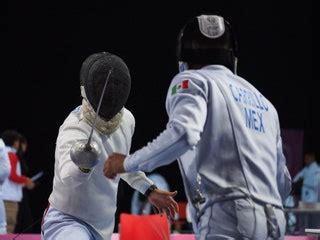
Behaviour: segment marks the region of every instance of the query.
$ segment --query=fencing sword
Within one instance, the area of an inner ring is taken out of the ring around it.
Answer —
[[[88,140],[85,139],[77,140],[72,147],[70,153],[71,160],[82,170],[89,172],[91,168],[95,166],[99,161],[99,156],[101,152],[101,150],[98,144],[94,141],[92,141],[92,137],[100,109],[106,88],[110,76],[112,71],[112,68],[109,72],[107,77],[100,97],[99,102],[96,113]]]

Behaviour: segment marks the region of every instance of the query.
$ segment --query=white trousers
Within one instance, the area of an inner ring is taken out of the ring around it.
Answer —
[[[65,214],[51,207],[50,206],[43,219],[43,224],[41,228],[41,239],[48,240],[102,240],[101,236],[89,225],[82,221],[70,215]]]

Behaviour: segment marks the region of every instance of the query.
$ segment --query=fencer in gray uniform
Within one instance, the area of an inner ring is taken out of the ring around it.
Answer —
[[[113,154],[105,164],[104,170],[106,177],[112,177],[116,172],[149,171],[178,159],[188,200],[190,204],[193,226],[197,239],[283,239],[285,232],[285,218],[282,207],[282,203],[291,190],[291,180],[283,153],[279,122],[277,111],[270,101],[250,83],[236,74],[237,57],[237,43],[229,23],[220,16],[212,15],[202,15],[188,21],[179,34],[177,52],[180,69],[180,73],[176,75],[172,81],[167,94],[166,105],[169,121],[165,130],[155,139],[146,146],[128,156]]]

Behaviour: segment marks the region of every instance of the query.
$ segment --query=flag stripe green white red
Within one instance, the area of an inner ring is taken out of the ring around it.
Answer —
[[[189,80],[183,80],[183,81],[177,84],[172,87],[171,95],[172,95],[176,93],[180,90],[187,89],[189,88]]]

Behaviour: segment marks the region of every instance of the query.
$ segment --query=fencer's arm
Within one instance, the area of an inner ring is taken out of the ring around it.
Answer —
[[[120,178],[124,180],[126,182],[133,188],[144,194],[147,189],[152,185],[153,185],[153,182],[148,178],[146,176],[143,172],[139,171],[138,172],[130,173],[126,173],[120,174]],[[131,112],[127,109],[125,107],[124,112],[123,123],[120,127],[122,132],[123,132],[126,137],[127,149],[128,149],[126,155],[128,155],[131,147],[131,143],[132,137],[134,133],[135,127],[135,119]]]
[[[79,168],[71,159],[70,155],[70,151],[74,143],[78,140],[84,139],[88,139],[89,132],[88,132],[78,124],[65,124],[60,127],[59,134],[56,144],[56,149],[55,154],[56,164],[58,164],[58,168],[59,174],[61,179],[64,184],[68,184],[70,186],[77,186],[86,181],[88,181],[91,176],[92,172],[88,173],[82,172]]]
[[[130,172],[140,170],[148,172],[158,167],[169,164],[179,157],[188,150],[194,147],[198,142],[205,123],[207,112],[207,100],[205,91],[194,82],[189,81],[189,91],[184,91],[176,93],[172,95],[169,88],[167,99],[167,109],[169,116],[169,122],[166,128],[159,136],[146,146],[126,158],[124,162],[124,167],[125,171]],[[177,81],[173,81],[173,84],[177,84]]]
[[[120,174],[120,177],[125,181],[133,188],[143,194],[145,193],[150,186],[154,185],[154,184],[150,179],[146,177],[145,173],[138,171],[139,172],[126,173]]]
[[[158,137],[146,146],[132,154],[127,157],[124,162],[124,169],[128,172],[132,172],[140,170],[144,171],[149,172],[158,167],[169,164],[179,157],[189,149],[191,148],[187,140],[186,130],[185,132],[180,126],[171,126],[169,125]]]
[[[277,168],[278,166],[277,173],[277,181],[278,189],[283,203],[289,195],[291,191],[292,184],[291,177],[286,165],[286,160],[284,154],[283,155],[282,140],[280,134],[280,130],[278,131],[277,148]]]

